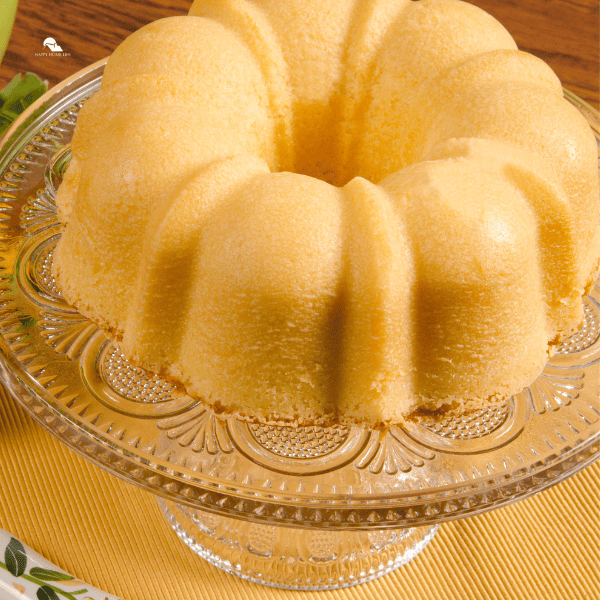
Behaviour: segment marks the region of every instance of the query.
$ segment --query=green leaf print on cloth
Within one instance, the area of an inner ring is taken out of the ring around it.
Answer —
[[[27,560],[25,549],[21,542],[13,537],[5,550],[4,557],[7,570],[15,577],[19,577],[24,574],[25,570],[26,570]]]

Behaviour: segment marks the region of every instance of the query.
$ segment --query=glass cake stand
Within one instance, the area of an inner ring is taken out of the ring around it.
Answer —
[[[225,571],[255,582],[291,589],[330,589],[362,583],[386,573],[410,560],[430,541],[440,523],[478,514],[523,499],[572,475],[596,459],[600,451],[600,281],[584,301],[586,319],[582,329],[562,344],[536,382],[508,401],[457,417],[392,427],[384,433],[357,427],[276,427],[217,417],[197,400],[178,394],[168,382],[129,364],[97,328],[64,301],[55,286],[50,269],[53,250],[60,235],[54,198],[70,156],[69,144],[80,106],[100,85],[104,61],[91,66],[54,88],[25,112],[3,138],[0,161],[0,374],[19,403],[46,429],[79,454],[116,475],[157,495],[163,512],[179,537],[195,552]],[[598,113],[567,91],[565,95],[583,114],[600,140]]]

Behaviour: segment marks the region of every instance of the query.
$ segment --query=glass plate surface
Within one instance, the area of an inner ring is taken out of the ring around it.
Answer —
[[[54,198],[70,156],[69,144],[80,106],[99,87],[104,66],[103,60],[58,85],[25,112],[3,138],[0,158],[0,373],[19,402],[46,429],[78,453],[115,474],[173,502],[234,518],[291,527],[360,530],[422,526],[469,516],[522,499],[568,477],[596,459],[600,451],[600,280],[584,302],[586,319],[582,329],[563,343],[536,382],[507,402],[455,418],[394,427],[383,433],[358,427],[279,427],[251,424],[231,418],[217,418],[212,411],[191,398],[173,395],[173,388],[155,375],[131,366],[97,328],[64,301],[55,286],[50,269],[53,250],[60,235]],[[600,141],[598,113],[567,91],[564,95],[582,112]]]

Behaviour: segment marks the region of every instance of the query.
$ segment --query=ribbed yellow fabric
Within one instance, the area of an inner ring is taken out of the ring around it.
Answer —
[[[364,585],[343,590],[316,593],[284,591],[251,584],[221,572],[192,553],[178,539],[161,514],[153,496],[97,468],[66,448],[31,420],[4,389],[0,387],[0,527],[10,531],[55,564],[91,584],[129,600],[263,600],[387,599],[410,600],[600,600],[600,464],[592,465],[574,477],[528,500],[473,518],[445,524],[427,548],[411,563],[387,576]]]

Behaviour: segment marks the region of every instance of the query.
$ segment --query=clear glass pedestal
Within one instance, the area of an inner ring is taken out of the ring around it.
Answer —
[[[362,531],[290,528],[224,517],[159,498],[158,503],[167,520],[178,536],[191,550],[210,563],[228,573],[249,581],[277,588],[312,591],[337,589],[361,584],[385,575],[407,563],[420,553],[435,535],[439,525],[398,529],[377,529]]]

